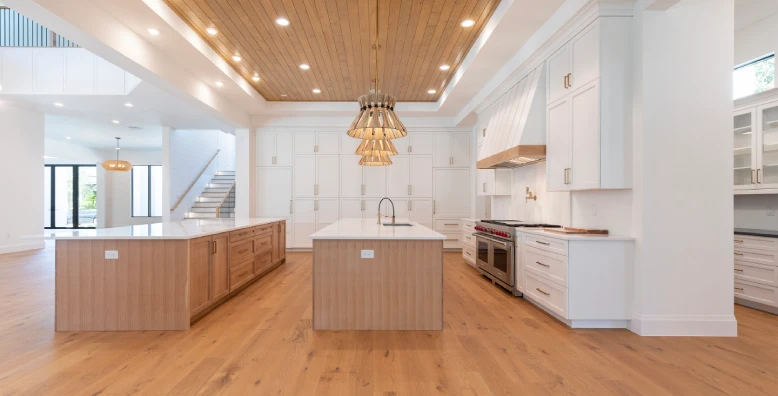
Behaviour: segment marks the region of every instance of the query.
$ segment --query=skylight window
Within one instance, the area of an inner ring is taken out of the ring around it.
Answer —
[[[733,76],[733,87],[734,99],[737,99],[765,91],[775,87],[775,54],[770,54],[736,67]]]

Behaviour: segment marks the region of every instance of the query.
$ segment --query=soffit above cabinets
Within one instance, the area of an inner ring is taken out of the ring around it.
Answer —
[[[375,62],[372,47],[375,28],[375,2],[364,0],[291,0],[287,1],[265,0],[163,0],[175,12],[258,91],[267,101],[354,101],[373,87],[371,80],[375,75]],[[495,0],[380,0],[379,27],[379,90],[393,95],[401,102],[436,102],[500,2]],[[289,26],[281,26],[275,22],[278,17],[290,21]],[[469,27],[461,27],[461,22],[470,19],[475,23]],[[300,64],[311,65],[309,70],[301,70]],[[218,32],[212,36],[207,30],[214,27]],[[441,70],[440,65],[450,65],[449,70]],[[251,80],[255,73],[260,77],[259,81]],[[237,54],[241,60],[232,59]]]

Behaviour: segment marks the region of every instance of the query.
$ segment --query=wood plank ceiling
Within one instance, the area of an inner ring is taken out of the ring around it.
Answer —
[[[370,90],[375,73],[375,55],[372,49],[375,32],[375,0],[164,0],[166,4],[195,30],[268,101],[353,101]],[[379,0],[379,90],[393,95],[400,101],[437,101],[497,6],[500,0]],[[287,27],[276,23],[277,17],[290,21]],[[469,19],[475,24],[464,28],[460,23]],[[207,28],[215,28],[218,32],[212,35],[207,32]],[[311,65],[309,70],[301,70],[300,64]],[[449,70],[441,70],[440,65],[450,65]],[[253,81],[256,72],[261,81]]]

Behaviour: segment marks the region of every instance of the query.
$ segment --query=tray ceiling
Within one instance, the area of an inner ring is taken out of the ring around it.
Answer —
[[[353,101],[370,90],[376,71],[372,46],[375,29],[375,0],[163,0],[253,86],[268,101]],[[379,25],[379,89],[405,102],[437,101],[499,3],[499,0],[380,0]],[[286,27],[276,24],[278,17],[290,21]],[[471,19],[475,24],[464,28],[461,22]],[[301,64],[311,65],[308,70],[300,69]],[[441,70],[441,65],[450,65],[449,70]],[[251,80],[255,73],[260,77],[259,81]],[[208,33],[209,28],[218,30],[215,34]]]

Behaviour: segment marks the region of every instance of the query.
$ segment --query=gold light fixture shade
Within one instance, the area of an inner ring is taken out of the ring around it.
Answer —
[[[350,127],[347,133],[350,137],[362,139],[370,137],[377,140],[386,140],[405,137],[408,131],[393,111],[396,101],[393,96],[386,94],[380,94],[370,93],[360,97],[358,101],[360,106],[360,112]]]
[[[369,154],[371,155],[363,155],[360,160],[359,165],[364,166],[387,166],[392,164],[390,157],[384,153],[379,152],[375,155]]]
[[[363,156],[372,156],[383,155],[390,156],[397,155],[398,151],[390,140],[382,140],[365,138],[354,153]]]
[[[131,170],[133,166],[130,162],[121,160],[107,160],[102,163],[103,168],[108,171],[112,171],[125,172]]]

